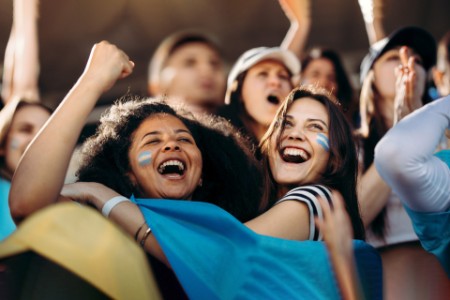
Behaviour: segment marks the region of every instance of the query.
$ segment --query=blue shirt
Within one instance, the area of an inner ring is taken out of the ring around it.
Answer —
[[[445,149],[447,150],[442,150],[434,154],[437,157],[447,164],[448,165],[450,169],[450,149]]]
[[[16,226],[11,216],[8,200],[8,198],[10,187],[10,182],[0,177],[0,241],[4,239],[12,233],[16,228]]]
[[[433,213],[417,212],[412,210],[406,206],[404,206],[413,223],[414,229],[419,238],[423,248],[436,256],[447,273],[450,278],[450,211]]]

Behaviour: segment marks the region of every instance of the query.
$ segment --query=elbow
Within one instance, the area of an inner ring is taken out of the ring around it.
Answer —
[[[28,193],[19,192],[15,191],[12,185],[9,197],[9,205],[11,216],[16,224],[20,223],[24,219],[34,212],[35,210],[31,204],[33,199],[32,198],[24,196]]]
[[[23,219],[29,215],[28,208],[24,200],[26,199],[21,199],[21,197],[16,197],[10,194],[9,199],[9,205],[11,216],[16,224],[19,224]]]
[[[403,170],[407,163],[407,157],[399,146],[399,144],[394,141],[387,139],[382,139],[375,148],[375,152],[374,161],[377,171],[381,174],[390,174],[392,175],[399,171]]]

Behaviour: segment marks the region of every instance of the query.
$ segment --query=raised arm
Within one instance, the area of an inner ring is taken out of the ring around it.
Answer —
[[[39,70],[39,52],[37,23],[39,6],[37,0],[14,0],[13,17],[13,22],[10,35],[5,52],[2,89],[1,94],[3,101],[6,103],[15,97],[22,98],[33,101],[40,101],[38,84]]]
[[[414,59],[407,47],[400,47],[399,52],[401,63],[396,69],[395,74],[396,78],[394,103],[392,107],[392,122],[389,126],[395,125],[398,121],[418,108],[422,106],[421,94],[420,87],[417,83],[417,75],[414,66]],[[367,227],[385,206],[391,193],[391,188],[381,175],[373,163],[360,178],[359,197],[364,224]],[[392,158],[388,159],[390,165],[392,162]]]
[[[413,210],[428,212],[436,212],[448,210],[450,206],[449,196],[450,192],[450,169],[443,161],[433,155],[441,140],[444,135],[446,129],[450,127],[450,95],[431,103],[415,111],[403,119],[386,134],[378,144],[375,150],[375,164],[381,175],[406,205]]]
[[[80,133],[88,116],[101,94],[112,86],[117,79],[126,77],[132,72],[134,64],[130,61],[127,55],[115,46],[106,42],[100,42],[93,47],[86,67],[82,75],[46,124],[32,142],[23,157],[12,180],[10,195],[10,205],[12,216],[17,222],[33,212],[57,200],[62,188],[70,159]]]
[[[290,22],[290,27],[286,35],[281,44],[281,48],[290,50],[299,57],[300,57],[305,47],[309,33],[311,24],[311,18],[310,14],[311,6],[310,0],[279,0],[280,5]]]
[[[362,13],[368,38],[370,45],[372,45],[378,41],[386,37],[383,25],[383,12],[384,0],[358,0],[359,5]]]

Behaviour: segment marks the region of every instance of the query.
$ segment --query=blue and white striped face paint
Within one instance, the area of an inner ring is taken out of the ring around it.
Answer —
[[[142,151],[138,156],[138,164],[141,166],[146,166],[150,164],[151,162],[151,151]]]
[[[322,133],[318,133],[317,135],[316,142],[320,145],[322,146],[325,151],[329,152],[329,141],[328,137],[324,134]]]
[[[10,145],[10,149],[13,150],[17,150],[19,148],[20,144],[18,140],[14,138],[11,141]]]

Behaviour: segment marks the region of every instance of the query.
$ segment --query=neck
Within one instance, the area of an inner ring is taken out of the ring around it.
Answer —
[[[245,127],[253,136],[257,141],[258,142],[260,141],[266,132],[268,128],[268,126],[261,124],[257,122],[253,119],[246,115],[247,116],[245,116],[241,118]]]
[[[390,128],[393,126],[394,116],[394,103],[395,99],[393,98],[381,98],[380,96],[379,103],[380,101],[379,106],[381,116],[386,127],[386,128]]]
[[[292,189],[287,186],[279,186],[278,188],[277,195],[277,199],[280,199],[290,190]]]

